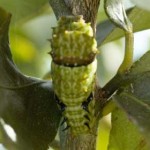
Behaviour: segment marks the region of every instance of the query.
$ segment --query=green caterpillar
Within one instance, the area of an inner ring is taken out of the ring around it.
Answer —
[[[97,44],[95,39],[93,36],[93,31],[89,23],[85,23],[81,16],[69,16],[65,17],[61,17],[59,21],[57,27],[53,28],[53,32],[51,42],[52,52],[51,50],[52,61],[51,66],[52,76],[54,91],[56,95],[56,99],[59,104],[66,122],[68,127],[70,127],[71,131],[74,135],[86,133],[89,133],[93,125],[94,119],[94,109],[95,105],[93,93],[94,88],[95,84],[95,76],[97,68],[97,61],[95,57],[97,53]]]

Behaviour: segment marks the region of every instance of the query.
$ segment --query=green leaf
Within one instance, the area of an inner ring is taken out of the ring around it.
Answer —
[[[148,149],[143,137],[140,134],[136,126],[133,125],[131,121],[127,118],[126,114],[121,110],[117,108],[112,113],[112,130],[111,128],[109,143],[108,150],[122,150],[120,149],[127,150],[148,150]]]
[[[13,15],[13,17],[12,21],[15,22],[21,19],[25,19],[25,17],[30,17],[28,16],[34,15],[39,13],[42,7],[44,7],[47,3],[48,5],[48,0],[25,0],[27,1],[21,0],[0,0],[0,6],[2,7]]]
[[[150,139],[150,118],[149,120],[150,112],[150,92],[149,94],[150,88],[150,72],[146,72],[148,73],[141,74],[129,85],[125,88],[124,87],[123,91],[114,96],[115,100],[116,100],[120,107],[122,107],[132,121],[138,126],[140,130],[144,135],[145,136],[147,141],[149,141]]]
[[[149,119],[150,113],[150,68],[150,51],[149,51],[138,61],[135,63],[131,69],[129,74],[128,75],[128,83],[126,80],[126,84],[124,86],[120,87],[120,89],[114,97],[115,101],[126,113],[129,119],[137,126],[139,130],[144,136],[146,140],[149,145],[149,149],[150,147],[150,142],[149,144],[150,138],[150,117]]]
[[[108,20],[98,24],[97,27],[97,38],[98,46],[100,46],[101,45],[117,39],[123,36],[124,36],[124,32],[120,29],[115,26]],[[133,25],[133,31],[136,32],[148,29],[150,28],[150,12],[145,10],[140,9],[136,7],[133,8],[127,11],[127,14]]]
[[[138,74],[150,71],[150,51],[149,51],[143,55],[139,60],[135,62],[131,68],[130,73],[130,75],[135,75],[136,76]]]
[[[10,20],[10,14],[1,9],[0,10],[0,16],[2,16],[0,22],[0,118],[1,118],[14,129],[17,135],[17,142],[16,144],[19,150],[29,149],[35,149],[37,150],[46,149],[51,142],[55,137],[58,127],[60,119],[60,112],[55,101],[54,94],[51,81],[46,81],[37,79],[23,75],[17,68],[14,63],[12,59],[11,53],[9,47],[8,35],[8,31]]]

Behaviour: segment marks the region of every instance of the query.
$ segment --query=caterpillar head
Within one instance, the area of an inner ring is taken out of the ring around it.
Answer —
[[[51,53],[53,60],[56,64],[61,64],[67,66],[77,66],[86,65],[92,62],[94,59],[97,52],[97,44],[95,39],[93,36],[93,31],[90,25],[90,23],[85,23],[85,22],[82,17],[83,16],[64,16],[63,18],[62,16],[58,22],[58,26],[54,28],[53,27],[53,32],[52,36],[51,45],[52,49]]]

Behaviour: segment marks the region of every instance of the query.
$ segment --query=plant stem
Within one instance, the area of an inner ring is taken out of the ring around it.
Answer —
[[[118,73],[121,74],[129,70],[133,63],[133,52],[134,38],[133,34],[132,29],[128,31],[125,31],[125,54],[124,59],[120,67],[119,68]]]
[[[79,135],[75,137],[74,137],[71,135],[67,137],[68,141],[67,140],[66,150],[95,150],[96,148],[96,136],[92,134],[82,134],[80,135]]]

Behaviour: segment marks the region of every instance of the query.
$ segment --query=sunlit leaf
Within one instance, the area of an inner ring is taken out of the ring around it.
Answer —
[[[107,116],[102,118],[99,123],[98,133],[97,140],[97,149],[95,150],[102,150],[100,149],[104,150],[107,150],[108,143],[109,139],[109,135],[111,127],[110,122],[110,117],[111,119],[110,115]]]
[[[13,35],[10,40],[11,40],[10,47],[11,45],[12,52],[14,55],[14,60],[15,60],[19,61],[18,60],[26,63],[30,62],[34,63],[33,62],[34,57],[36,57],[37,50],[36,49],[32,42],[31,42],[26,38],[20,35]]]
[[[110,134],[110,139],[109,143],[108,150],[122,150],[120,149],[127,150],[137,150],[135,149],[144,150],[150,150],[147,147],[146,143],[144,139],[140,133],[139,132],[136,126],[129,120],[124,112],[119,109],[115,109],[112,113],[112,128]]]

